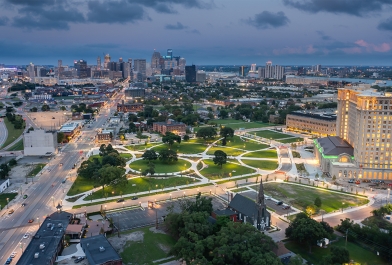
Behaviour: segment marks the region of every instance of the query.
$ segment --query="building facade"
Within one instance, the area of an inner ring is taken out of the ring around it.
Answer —
[[[171,132],[178,135],[185,135],[186,133],[186,126],[184,123],[180,122],[176,122],[172,120],[169,119],[167,122],[154,122],[153,125],[153,130],[160,133],[164,135],[167,133],[165,132]]]
[[[196,81],[196,66],[194,65],[190,66],[185,66],[185,74],[186,82],[191,83],[195,83]]]
[[[327,135],[336,136],[336,120],[337,118],[335,114],[330,115],[322,114],[317,114],[298,112],[292,112],[286,116],[286,121],[287,129],[292,130],[312,133],[313,134],[323,136],[329,136]]]
[[[117,104],[117,111],[120,112],[125,112],[123,113],[132,112],[139,112],[144,110],[144,105],[140,103],[123,103],[121,104]]]
[[[57,142],[57,132],[54,132],[42,130],[35,130],[24,133],[23,137],[24,149],[24,156],[41,156],[46,155],[49,153],[56,154],[58,150],[57,147],[58,143]]]

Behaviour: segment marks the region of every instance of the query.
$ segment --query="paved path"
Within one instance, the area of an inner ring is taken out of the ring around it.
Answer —
[[[4,122],[4,119],[2,118],[0,118],[0,149],[2,149],[3,145],[5,142],[8,136],[8,131]]]

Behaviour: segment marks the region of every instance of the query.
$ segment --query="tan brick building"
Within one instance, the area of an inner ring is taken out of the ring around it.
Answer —
[[[171,132],[178,135],[185,135],[186,133],[186,126],[184,123],[180,122],[176,122],[170,119],[166,122],[154,122],[153,125],[153,130],[158,132],[164,135],[167,132]]]
[[[336,120],[337,118],[335,114],[309,113],[299,112],[294,112],[287,115],[286,120],[287,129],[292,130],[312,133],[313,134],[323,136],[336,136]]]

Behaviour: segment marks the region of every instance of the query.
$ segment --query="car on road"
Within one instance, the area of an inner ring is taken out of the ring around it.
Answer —
[[[12,252],[10,256],[10,258],[14,258],[17,254],[17,252]]]
[[[139,198],[135,196],[130,199],[134,200],[137,200]]]
[[[278,205],[283,205],[283,201],[279,201],[275,204]]]
[[[64,179],[63,178],[62,183],[65,183],[66,181],[66,179]]]
[[[26,206],[26,203],[22,203],[21,206],[24,207]]]
[[[61,166],[63,166],[63,163],[58,164]]]
[[[33,223],[34,221],[34,219],[30,219],[29,218],[28,223]]]
[[[23,199],[25,199],[29,196],[25,194],[23,197]]]
[[[7,259],[5,264],[10,264],[12,262],[12,258],[11,257]]]
[[[13,214],[14,212],[13,208],[12,210],[11,208],[8,213],[9,214]]]
[[[84,257],[79,257],[73,261],[76,263],[78,263],[82,261],[83,259],[84,261]]]
[[[355,184],[359,185],[361,183],[360,180],[356,180]]]
[[[287,205],[286,205],[282,207],[282,209],[287,210],[291,208],[291,206]]]
[[[362,182],[365,183],[370,183],[371,181],[367,179],[363,179]]]
[[[354,179],[351,179],[347,182],[350,183],[354,183]]]
[[[121,198],[117,200],[117,203],[122,202],[124,202],[124,200],[125,199]]]
[[[29,238],[29,234],[27,233],[22,237],[25,239]]]

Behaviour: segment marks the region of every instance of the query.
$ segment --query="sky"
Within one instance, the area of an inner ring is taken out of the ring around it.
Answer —
[[[96,64],[97,57],[109,53],[113,61],[117,61],[121,56],[125,61],[129,58],[150,60],[154,49],[165,55],[167,49],[173,49],[173,55],[184,57],[188,64],[205,65],[251,64],[264,65],[266,61],[271,60],[273,64],[288,65],[392,65],[392,0],[196,0],[0,0],[0,63],[9,64],[46,64],[57,65],[57,60],[61,59],[65,65],[72,65],[74,60],[83,59],[89,64]]]

